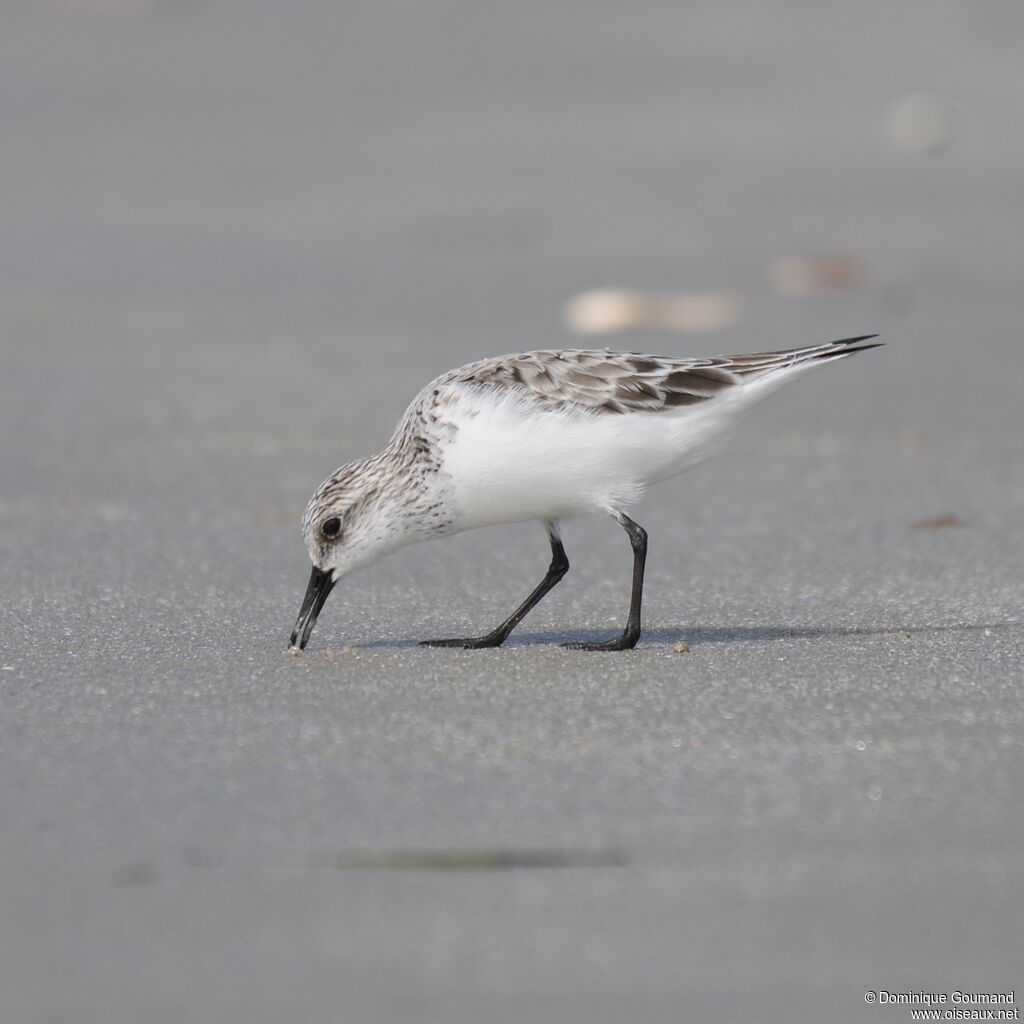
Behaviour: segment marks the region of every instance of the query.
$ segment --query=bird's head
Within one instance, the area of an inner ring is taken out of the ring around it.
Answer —
[[[366,459],[342,466],[318,488],[307,505],[302,524],[304,538],[312,563],[312,572],[290,642],[300,649],[305,648],[324,603],[337,582],[394,550],[403,543],[403,526],[396,498],[394,482],[382,474],[376,460]]]

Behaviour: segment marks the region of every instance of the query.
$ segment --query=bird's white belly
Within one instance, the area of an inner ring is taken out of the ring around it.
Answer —
[[[446,447],[443,468],[451,483],[457,530],[508,522],[554,518],[613,508],[624,509],[638,501],[649,484],[671,477],[711,454],[727,434],[726,429],[737,413],[720,401],[708,405],[658,413],[567,413],[533,410],[518,402],[476,402],[453,413],[450,422],[456,429]]]

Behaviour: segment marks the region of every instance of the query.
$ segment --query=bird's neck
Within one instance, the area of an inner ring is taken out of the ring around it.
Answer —
[[[378,501],[386,507],[389,515],[403,522],[410,535],[408,543],[446,532],[455,518],[450,499],[450,488],[440,451],[425,438],[414,431],[398,432],[382,452],[368,460],[380,474],[381,484]]]

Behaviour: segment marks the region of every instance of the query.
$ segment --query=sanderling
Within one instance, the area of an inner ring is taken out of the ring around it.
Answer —
[[[536,520],[545,525],[552,558],[544,579],[506,621],[481,637],[422,641],[424,645],[468,648],[497,647],[570,569],[557,524],[561,517],[601,511],[615,518],[628,535],[634,554],[630,605],[624,633],[608,641],[564,644],[583,651],[632,649],[639,639],[647,533],[625,513],[653,483],[668,479],[712,455],[744,413],[787,382],[822,364],[876,347],[870,335],[794,350],[712,358],[676,358],[601,350],[536,351],[483,360],[448,372],[427,385],[413,400],[382,453],[343,465],[317,488],[306,509],[302,526],[313,569],[290,643],[304,649],[327,597],[338,580],[406,545],[484,526]]]

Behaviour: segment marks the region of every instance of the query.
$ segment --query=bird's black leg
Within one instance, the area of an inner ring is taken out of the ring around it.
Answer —
[[[551,562],[544,578],[526,599],[504,622],[489,633],[481,637],[458,639],[442,639],[421,641],[421,646],[471,648],[483,648],[500,646],[519,623],[565,575],[569,568],[569,563],[555,523],[546,521],[545,526],[547,530],[551,547]]]
[[[592,651],[617,651],[634,648],[641,634],[641,616],[642,594],[645,564],[647,552],[647,532],[623,513],[617,512],[613,515],[628,534],[634,554],[630,608],[626,628],[621,636],[605,642],[573,642],[562,645],[572,649]]]

